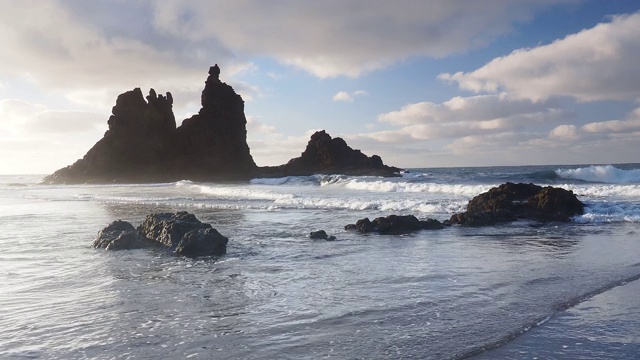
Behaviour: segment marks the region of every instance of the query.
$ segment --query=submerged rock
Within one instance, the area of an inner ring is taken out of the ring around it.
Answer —
[[[108,250],[128,250],[144,248],[154,245],[152,242],[137,232],[133,225],[128,222],[122,220],[118,220],[113,222],[99,232],[92,246],[95,248],[102,248]]]
[[[519,220],[534,220],[542,222],[556,221],[567,222],[573,217],[584,213],[584,205],[575,195],[572,191],[549,186],[543,187],[534,184],[514,183],[507,182],[475,197],[469,201],[466,212],[453,215],[447,223],[474,226],[492,225]]]
[[[175,213],[161,213],[148,215],[140,226],[136,229],[128,222],[119,220],[112,223],[100,231],[93,244],[94,248],[103,248],[107,250],[116,250],[135,249],[153,246],[161,246],[178,255],[190,257],[222,255],[226,254],[226,247],[228,240],[209,224],[203,223],[192,214],[184,211]]]
[[[379,217],[371,221],[367,218],[359,220],[354,224],[345,225],[345,230],[355,230],[361,233],[367,233],[376,232],[383,235],[390,234],[403,234],[421,230],[436,230],[444,228],[444,225],[439,221],[434,219],[420,220],[412,215],[401,216],[397,215],[390,215],[386,217]]]
[[[329,236],[324,230],[320,230],[316,231],[312,231],[309,236],[310,239],[318,240],[317,239],[323,240],[332,241],[336,240],[336,237],[332,235],[333,236]]]

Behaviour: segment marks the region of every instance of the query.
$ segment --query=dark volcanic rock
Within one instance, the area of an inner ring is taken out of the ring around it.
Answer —
[[[185,211],[181,211],[176,213],[160,213],[148,215],[143,222],[138,228],[138,232],[147,238],[158,242],[167,247],[174,249],[182,239],[185,234],[193,230],[211,228],[211,225],[203,223],[192,214]]]
[[[475,197],[468,203],[466,212],[453,215],[448,222],[454,224],[477,226],[491,225],[525,219],[543,222],[555,221],[568,222],[574,216],[584,214],[584,204],[570,191],[549,186],[543,187],[532,184],[516,184],[508,182]]]
[[[290,160],[287,164],[275,167],[257,167],[251,155],[247,142],[246,118],[244,112],[244,101],[231,87],[219,80],[220,68],[216,65],[211,67],[201,97],[201,108],[198,113],[187,119],[177,129],[172,107],[174,102],[170,92],[160,96],[151,88],[146,100],[139,88],[119,95],[108,122],[109,128],[103,137],[78,161],[47,176],[42,182],[49,183],[122,183],[175,181],[185,179],[199,181],[246,180],[254,177],[279,177],[293,175],[333,174],[397,176],[400,169],[384,165],[380,157],[376,155],[369,157],[349,147],[342,138],[332,138],[323,130],[313,135],[301,157]]]
[[[186,120],[176,130],[176,121],[172,110],[173,98],[169,92],[165,96],[157,94],[152,88],[145,100],[139,87],[119,95],[108,122],[109,128],[102,139],[91,148],[84,157],[73,164],[57,171],[44,179],[45,183],[126,182],[147,182],[170,181],[183,179],[206,180],[248,179],[256,171],[256,166],[250,154],[246,139],[246,123],[243,100],[231,87],[219,80],[219,69],[216,65],[210,69],[201,100],[202,107],[199,113]]]
[[[380,234],[402,234],[422,230],[436,230],[444,228],[443,224],[437,220],[431,219],[423,220],[419,220],[413,215],[402,216],[394,215],[388,215],[390,216],[377,218],[372,221],[367,218],[359,220],[354,224],[350,224],[344,227],[347,230],[355,230],[361,233],[365,233],[376,232]]]
[[[217,65],[210,68],[206,84],[201,96],[201,108],[198,114],[184,120],[181,126],[176,131],[177,138],[175,152],[176,158],[172,160],[173,168],[180,173],[187,172],[189,180],[248,179],[257,169],[246,140],[247,136],[246,126],[247,122],[244,112],[244,102],[240,95],[236,94],[232,87],[219,80],[220,70]]]
[[[319,230],[317,231],[312,231],[309,236],[310,239],[314,239],[315,240],[317,239],[331,241],[337,240],[335,236],[330,236],[323,230]]]
[[[94,242],[93,247],[114,250],[134,249],[152,246],[164,247],[175,254],[190,257],[221,255],[225,254],[228,240],[209,224],[203,223],[192,214],[183,211],[175,213],[161,213],[148,215],[140,226],[136,229],[128,222],[119,220],[112,223],[99,232],[97,238]]]
[[[292,159],[286,164],[276,167],[262,167],[260,176],[301,176],[317,174],[335,174],[358,175],[387,176],[399,176],[400,169],[384,165],[381,158],[376,155],[369,157],[358,150],[351,149],[342,138],[333,138],[324,131],[318,131],[311,136],[306,148],[300,157]]]
[[[99,232],[92,246],[95,248],[103,248],[107,250],[127,250],[143,248],[153,246],[153,243],[143,236],[139,235],[133,225],[125,221],[119,220],[113,222]]]
[[[190,231],[185,234],[177,245],[174,251],[176,254],[189,257],[205,256],[218,255],[222,255],[226,253],[226,246],[228,242],[228,239],[219,233],[216,229],[210,227],[208,228],[202,228]]]
[[[212,228],[210,224],[203,223],[192,214],[185,211],[174,213],[161,213],[148,215],[143,222],[138,228],[138,233],[147,238],[157,242],[168,248],[174,253],[190,257],[202,256],[221,255],[226,254],[226,247],[228,239],[220,234],[217,230]]]

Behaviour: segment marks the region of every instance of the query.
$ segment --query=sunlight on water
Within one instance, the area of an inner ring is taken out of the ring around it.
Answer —
[[[206,184],[184,181],[171,184],[46,186],[37,185],[38,178],[1,177],[0,182],[0,249],[0,358],[257,358],[461,358],[509,342],[528,329],[517,351],[528,352],[570,327],[577,339],[603,326],[615,335],[615,324],[634,326],[640,318],[640,309],[634,302],[622,316],[613,300],[601,300],[612,286],[639,277],[638,209],[635,184],[568,183],[566,178],[556,178],[557,185],[575,191],[587,205],[587,213],[574,223],[539,226],[525,222],[482,228],[453,228],[395,236],[361,235],[342,229],[360,218],[400,213],[443,220],[463,209],[468,199],[505,179],[516,181],[543,173],[546,185],[550,169],[476,168],[476,179],[468,169],[432,169],[396,179],[352,178],[341,176],[256,180],[249,184]],[[230,238],[227,256],[189,260],[156,250],[109,252],[90,248],[97,231],[116,218],[138,224],[149,212],[189,210]],[[632,345],[631,337],[601,335],[590,340],[597,354],[618,340]],[[334,242],[308,240],[309,231],[323,229],[338,239]],[[598,307],[600,320],[589,320],[589,307]],[[595,295],[596,304],[575,306],[583,299]],[[570,353],[561,348],[551,355]]]

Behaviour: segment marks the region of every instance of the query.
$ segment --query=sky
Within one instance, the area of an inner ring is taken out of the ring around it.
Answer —
[[[222,78],[244,98],[249,147],[257,165],[279,165],[301,154],[313,132],[323,129],[368,155],[379,154],[386,164],[407,168],[421,167],[582,164],[640,163],[640,1],[634,0],[272,0],[201,1],[197,0],[48,0],[0,0],[0,151],[0,174],[48,174],[81,158],[103,135],[117,95],[137,87],[172,93],[177,123],[197,112],[209,66],[219,64]]]

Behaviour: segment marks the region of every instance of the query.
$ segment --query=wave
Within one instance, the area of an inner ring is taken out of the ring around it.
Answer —
[[[447,215],[462,211],[466,205],[467,201],[444,201],[428,203],[423,200],[416,200],[400,199],[394,200],[382,199],[336,198],[300,197],[299,198],[281,199],[274,201],[275,208],[323,209],[362,210],[390,211],[399,212],[412,212]]]
[[[541,170],[543,171],[538,171],[527,174],[525,176],[526,179],[546,181],[555,180],[559,178],[559,176],[557,172],[553,170]]]
[[[554,171],[560,179],[566,179],[581,180],[588,182],[604,183],[621,184],[640,183],[640,169],[625,170],[609,165],[605,165],[603,166],[592,166],[573,169],[558,169]]]
[[[595,202],[587,204],[585,210],[585,214],[574,218],[574,221],[581,223],[618,223],[622,222],[633,223],[640,223],[640,205],[634,202],[604,202]]]
[[[318,175],[304,176],[289,176],[277,178],[255,178],[250,180],[250,184],[255,185],[319,185],[321,186],[338,183],[349,178],[349,176],[343,175],[326,175],[316,174]]]
[[[364,181],[360,179],[352,179],[344,182],[344,187],[354,190],[360,190],[376,192],[425,193],[432,193],[447,194],[469,196],[474,196],[487,191],[492,187],[490,185],[449,184],[410,182],[386,181],[387,180],[375,181]]]
[[[219,186],[197,185],[194,184],[190,186],[203,194],[214,196],[221,199],[242,200],[277,200],[294,198],[295,196],[289,193],[281,193],[270,191],[255,189],[248,187],[229,187]]]

